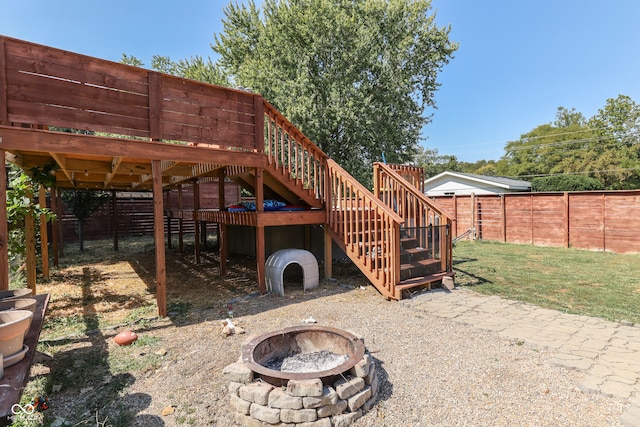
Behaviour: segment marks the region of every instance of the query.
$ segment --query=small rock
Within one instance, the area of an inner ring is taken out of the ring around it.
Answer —
[[[174,413],[175,411],[175,407],[173,406],[167,406],[162,410],[161,415],[163,416],[167,416]]]

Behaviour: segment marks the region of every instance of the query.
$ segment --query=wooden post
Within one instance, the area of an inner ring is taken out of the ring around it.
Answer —
[[[36,288],[36,255],[35,232],[35,222],[32,209],[29,209],[25,216],[26,265],[27,285],[32,291],[33,295],[37,295]],[[26,196],[29,200],[29,205],[31,208],[33,195],[31,189],[27,189]]]
[[[324,275],[325,279],[332,278],[332,238],[328,230],[328,224],[324,224]]]
[[[534,206],[533,194],[530,194],[530,215],[531,235],[531,244],[533,245],[535,244],[534,227],[534,210],[533,206]]]
[[[454,238],[458,236],[458,209],[458,204],[456,195],[454,193],[453,198],[453,213],[454,219],[453,217],[454,225],[454,229],[453,236]]]
[[[564,224],[565,228],[564,237],[564,247],[569,248],[571,244],[570,237],[570,210],[569,193],[565,191],[563,195],[564,205]]]
[[[602,219],[602,252],[606,251],[606,203],[605,194],[603,191],[602,196],[602,207],[601,211]]]
[[[475,208],[476,206],[475,193],[472,192],[470,195],[471,211],[471,238],[472,240],[476,240],[476,212]]]
[[[200,201],[200,193],[199,182],[196,178],[193,184],[193,192],[194,218],[193,216],[194,224],[194,242],[195,260],[196,264],[200,264],[200,223],[199,219]]]
[[[501,197],[501,217],[502,233],[502,237],[503,243],[507,241],[506,217],[506,196],[503,192],[500,197]]]
[[[173,248],[172,247],[172,224],[171,209],[172,211],[171,202],[171,190],[167,190],[166,195],[167,198],[166,203],[166,207],[168,212],[167,219],[167,244],[169,249]]]
[[[57,190],[56,192],[56,196],[58,209],[60,213],[60,218],[58,224],[58,238],[59,248],[58,253],[60,257],[64,258],[64,235],[62,219],[62,207],[63,205],[62,200],[61,191]]]
[[[178,188],[178,210],[180,211],[179,226],[179,251],[181,254],[184,250],[184,241],[183,236],[184,230],[183,225],[184,227],[183,214],[183,194],[182,190],[183,188],[181,184]]]
[[[228,229],[227,224],[219,224],[219,248],[220,270],[220,275],[225,276],[227,272],[226,264],[228,251],[227,233]]]
[[[156,272],[156,294],[158,310],[158,315],[164,318],[167,314],[166,291],[166,265],[164,235],[163,206],[162,181],[162,169],[160,160],[152,160],[153,192],[154,216],[154,234],[155,250]]]
[[[117,198],[117,194],[115,190],[111,190],[112,204],[112,212],[113,232],[114,234],[113,239],[113,243],[114,251],[119,251],[119,234],[118,219]]]
[[[48,280],[50,276],[49,265],[48,235],[47,228],[47,220],[45,215],[41,214],[39,219],[40,219],[41,264],[41,266],[43,279]],[[39,204],[41,208],[46,208],[47,204],[46,199],[46,191],[44,186],[40,185],[39,192]]]
[[[0,290],[8,290],[9,286],[9,273],[8,250],[8,231],[7,208],[7,201],[6,197],[7,193],[7,174],[5,156],[5,150],[0,149],[1,164],[0,169]]]
[[[50,192],[51,205],[51,209],[55,216],[54,217],[51,223],[52,247],[53,258],[53,262],[54,266],[58,267],[59,263],[59,257],[58,259],[59,249],[59,232],[58,228],[60,223],[58,218],[61,214],[58,203],[57,195],[58,191],[56,188],[52,188]]]
[[[256,226],[256,250],[257,272],[257,277],[260,295],[266,293],[266,287],[265,264],[266,260],[265,247],[265,226]]]

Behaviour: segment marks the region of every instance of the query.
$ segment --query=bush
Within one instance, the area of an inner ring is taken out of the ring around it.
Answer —
[[[604,188],[603,184],[596,179],[579,175],[570,175],[556,175],[536,178],[531,181],[531,191],[535,192],[558,191],[578,191],[603,190]]]

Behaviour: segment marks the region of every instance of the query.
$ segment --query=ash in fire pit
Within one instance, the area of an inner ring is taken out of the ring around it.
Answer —
[[[276,359],[270,360],[264,363],[265,367],[276,371],[305,373],[306,372],[316,372],[334,369],[348,360],[349,356],[345,354],[340,355],[327,350],[305,353],[299,353],[280,359]]]

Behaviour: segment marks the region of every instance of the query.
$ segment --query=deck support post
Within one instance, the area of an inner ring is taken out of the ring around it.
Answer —
[[[200,264],[200,222],[199,218],[200,202],[200,189],[199,182],[196,178],[193,183],[193,194],[194,202],[193,200],[194,209],[193,213],[194,227],[194,232],[195,260],[196,264]]]
[[[53,265],[58,267],[59,263],[59,232],[58,228],[60,223],[58,218],[61,214],[58,205],[57,192],[58,192],[56,188],[51,188],[50,193],[51,209],[55,216],[54,217],[51,222],[52,247],[52,251]]]
[[[8,232],[7,209],[7,202],[6,198],[7,188],[7,174],[5,156],[5,150],[0,149],[1,164],[0,167],[0,290],[7,290],[9,287],[9,274],[8,251]]]
[[[119,233],[118,220],[117,197],[117,192],[114,190],[111,191],[112,203],[112,211],[113,233],[114,233],[113,238],[113,247],[114,251],[119,251]]]
[[[47,226],[47,219],[45,215],[41,213],[40,220],[41,264],[42,275],[45,280],[48,280],[50,276],[49,263],[48,237]],[[39,194],[39,204],[41,208],[46,208],[46,191],[44,186],[40,185]]]
[[[265,265],[266,261],[265,246],[265,226],[257,226],[256,229],[256,250],[257,272],[257,277],[259,290],[260,294],[264,294],[266,291],[266,284]]]
[[[327,279],[332,277],[332,238],[328,230],[328,224],[325,224],[323,228],[324,230],[324,278]]]
[[[219,224],[219,248],[220,270],[220,276],[226,276],[227,272],[226,264],[228,251],[227,234],[228,228],[227,224]]]
[[[181,184],[178,188],[178,209],[181,213],[178,224],[179,226],[178,234],[179,242],[179,252],[182,253],[184,249],[184,240],[183,235],[184,231],[183,210],[183,188]]]
[[[164,234],[162,180],[162,169],[160,160],[152,160],[153,192],[154,218],[154,234],[155,250],[156,272],[156,294],[158,310],[158,315],[164,318],[167,314],[166,291],[166,264],[165,251]]]
[[[170,250],[172,247],[172,218],[170,213],[169,213],[166,219],[167,223],[167,246]],[[166,208],[168,212],[172,211],[171,210],[171,190],[167,190],[166,193]]]
[[[26,267],[27,287],[32,290],[33,295],[37,295],[36,288],[36,255],[35,232],[35,223],[32,206],[33,202],[33,195],[32,190],[30,187],[26,192],[26,196],[29,201],[29,208],[25,216],[25,235],[26,257]]]

